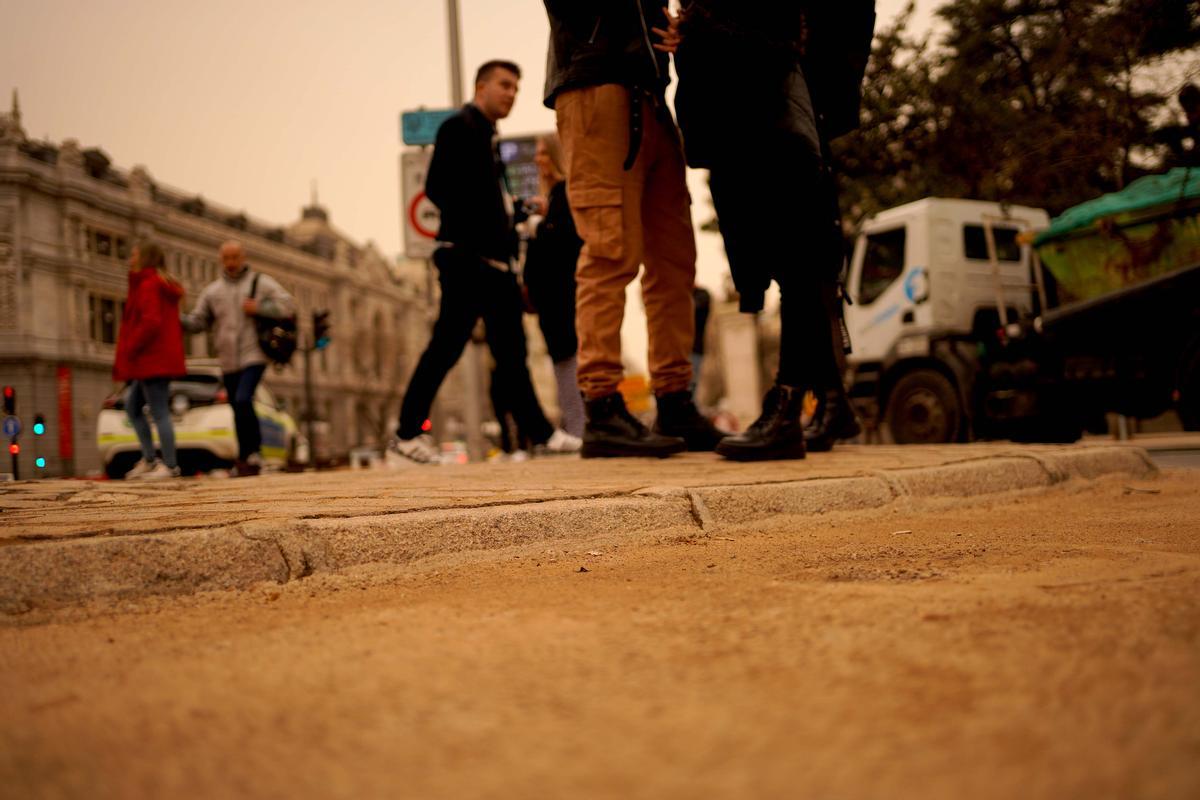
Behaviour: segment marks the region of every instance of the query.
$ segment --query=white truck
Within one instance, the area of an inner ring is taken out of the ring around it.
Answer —
[[[1041,209],[967,200],[928,198],[879,213],[864,222],[856,241],[847,282],[846,321],[853,347],[847,363],[849,393],[871,436],[886,428],[895,443],[936,443],[988,438],[1073,442],[1085,427],[1100,427],[1107,410],[1147,418],[1177,406],[1187,428],[1196,416],[1200,267],[1194,265],[1081,302],[1058,304],[1053,277],[1043,271],[1031,244],[1034,233],[1050,226],[1049,215]]]

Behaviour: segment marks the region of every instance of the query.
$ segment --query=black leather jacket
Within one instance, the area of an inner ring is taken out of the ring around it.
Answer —
[[[644,89],[662,96],[669,81],[668,56],[651,48],[657,38],[650,32],[653,27],[666,28],[668,23],[663,8],[664,0],[544,0],[550,24],[550,35],[544,103],[553,109],[556,95],[562,90],[611,83]]]
[[[494,144],[495,128],[476,106],[467,103],[458,114],[447,119],[438,130],[435,147],[426,179],[426,195],[439,208],[441,219],[437,239],[484,258],[507,261],[515,255],[517,242],[512,220],[505,205],[501,187],[504,171]]]

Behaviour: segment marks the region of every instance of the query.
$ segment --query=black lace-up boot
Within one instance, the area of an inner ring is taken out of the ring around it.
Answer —
[[[586,421],[581,454],[583,458],[614,457],[664,457],[686,450],[686,444],[683,439],[654,433],[627,411],[621,394],[615,392],[598,398],[585,401]]]
[[[717,428],[697,410],[690,391],[679,391],[656,396],[657,416],[653,432],[666,436],[683,438],[689,451],[712,451],[724,435]]]
[[[860,434],[861,428],[854,411],[844,390],[838,388],[818,395],[818,405],[810,422],[804,431],[806,446],[809,452],[825,452],[830,451],[836,441],[855,437]]]
[[[716,452],[729,459],[743,461],[805,458],[806,449],[801,417],[805,391],[801,388],[775,384],[766,394],[763,401],[763,411],[759,418],[742,433],[724,437],[716,447]]]

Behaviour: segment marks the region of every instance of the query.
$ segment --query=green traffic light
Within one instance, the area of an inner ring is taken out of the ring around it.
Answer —
[[[38,422],[33,425],[32,431],[36,435],[43,435],[45,431],[45,424]]]
[[[35,461],[36,466],[40,469],[44,469],[46,466],[46,459],[43,457],[38,457]]]

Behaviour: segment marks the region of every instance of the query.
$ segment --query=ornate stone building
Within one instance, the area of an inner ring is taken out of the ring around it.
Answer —
[[[45,470],[34,470],[31,434],[22,434],[21,475],[87,475],[101,469],[95,444],[97,412],[114,387],[111,369],[126,287],[129,248],[142,236],[158,240],[168,252],[168,270],[185,285],[187,308],[205,284],[219,277],[217,248],[231,237],[243,242],[252,268],[274,276],[296,298],[302,333],[310,328],[313,309],[330,309],[333,344],[313,356],[316,417],[326,434],[320,438],[328,455],[340,455],[359,445],[376,446],[393,428],[402,390],[427,337],[429,298],[422,264],[390,264],[371,243],[360,247],[331,225],[328,213],[314,201],[290,227],[274,226],[155,181],[144,167],[117,170],[100,149],[82,147],[72,139],[55,145],[26,137],[15,98],[11,114],[0,114],[0,381],[17,389],[18,412],[27,429],[35,412],[45,415],[47,432],[36,444],[48,463]],[[288,368],[268,370],[266,383],[300,423],[304,413],[303,359],[299,353]],[[461,378],[453,373],[444,391],[440,415],[461,417]],[[202,334],[186,339],[189,358],[210,356],[208,337]]]

